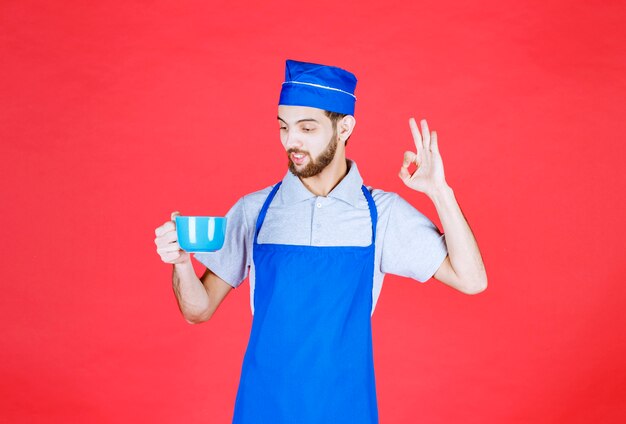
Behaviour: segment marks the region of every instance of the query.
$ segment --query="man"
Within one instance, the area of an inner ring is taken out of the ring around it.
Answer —
[[[386,272],[426,281],[432,277],[469,295],[484,291],[488,281],[477,244],[446,180],[435,131],[430,132],[425,120],[421,121],[421,134],[414,119],[409,121],[417,151],[405,153],[399,176],[408,187],[427,195],[435,204],[445,232],[445,239],[432,222],[398,195],[364,186],[355,163],[345,157],[345,145],[356,125],[354,115],[356,76],[340,68],[288,60],[278,108],[281,141],[288,155],[289,170],[281,182],[240,198],[228,213],[226,240],[221,251],[194,255],[208,269],[198,280],[188,254],[179,248],[173,220],[156,229],[156,249],[164,262],[174,264],[173,286],[182,314],[191,323],[207,322],[233,287],[237,287],[249,273],[251,307],[254,315],[250,338],[244,360],[232,423],[377,423],[378,417],[372,352],[371,319]],[[413,174],[408,170],[411,163],[418,165]]]

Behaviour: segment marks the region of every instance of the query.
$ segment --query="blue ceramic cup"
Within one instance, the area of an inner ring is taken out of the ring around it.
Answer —
[[[218,250],[222,248],[224,241],[227,218],[223,217],[195,216],[176,216],[175,218],[177,235],[179,244],[182,249],[187,252],[209,252]]]

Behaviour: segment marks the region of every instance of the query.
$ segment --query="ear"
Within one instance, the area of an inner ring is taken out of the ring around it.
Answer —
[[[345,115],[338,123],[338,136],[341,141],[345,143],[348,138],[352,133],[356,124],[356,121],[353,115]]]

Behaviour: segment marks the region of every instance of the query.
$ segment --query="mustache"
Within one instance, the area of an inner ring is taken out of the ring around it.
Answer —
[[[289,155],[293,153],[300,154],[310,155],[309,154],[309,152],[301,150],[295,148],[291,148],[286,151],[287,155]]]

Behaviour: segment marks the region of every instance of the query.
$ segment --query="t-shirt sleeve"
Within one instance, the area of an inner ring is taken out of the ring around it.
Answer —
[[[381,259],[381,272],[412,278],[420,282],[425,282],[433,276],[448,254],[444,236],[437,228],[432,221],[397,194],[392,204],[383,240]]]
[[[249,230],[246,218],[244,203],[244,199],[242,196],[233,206],[226,215],[227,220],[226,227],[224,245],[220,250],[213,252],[199,252],[194,254],[195,259],[204,265],[219,277],[234,288],[238,287],[247,277],[250,260],[249,235]]]

